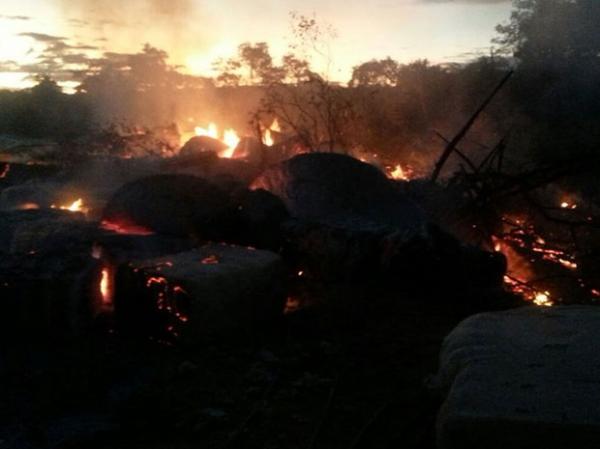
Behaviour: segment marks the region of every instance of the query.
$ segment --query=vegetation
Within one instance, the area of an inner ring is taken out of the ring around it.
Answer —
[[[335,38],[335,32],[312,17],[293,14],[295,44],[279,63],[271,56],[267,43],[242,43],[236,58],[216,62],[220,74],[213,79],[185,75],[168,63],[168,54],[148,45],[138,54],[106,53],[102,59],[87,60],[85,68],[74,75],[80,84],[75,95],[67,95],[48,77],[40,78],[37,86],[30,90],[0,93],[0,133],[36,137],[62,138],[83,135],[93,128],[117,121],[147,125],[212,120],[250,132],[276,118],[312,148],[361,150],[417,163],[439,153],[442,142],[439,135],[452,137],[491,89],[512,67],[516,75],[479,119],[462,148],[476,159],[483,144],[491,146],[510,135],[509,147],[519,147],[515,162],[532,158],[557,160],[593,152],[599,137],[596,124],[600,116],[600,32],[596,25],[600,19],[600,3],[594,0],[514,0],[514,9],[509,21],[497,27],[498,34],[490,54],[464,64],[432,65],[426,59],[403,64],[391,58],[367,61],[355,67],[348,83],[344,85],[331,80],[327,73],[331,60],[328,43]],[[318,58],[325,69],[319,74],[314,69]],[[251,116],[255,123],[247,125]]]

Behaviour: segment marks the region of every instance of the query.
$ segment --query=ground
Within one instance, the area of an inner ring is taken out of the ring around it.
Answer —
[[[0,404],[1,421],[0,438],[9,447],[81,447],[101,449],[164,448],[345,448],[434,448],[434,419],[441,399],[426,387],[427,377],[436,372],[439,349],[444,336],[468,313],[451,300],[436,300],[385,287],[329,285],[318,290],[325,303],[287,316],[280,327],[259,340],[236,338],[194,346],[170,345],[142,338],[127,338],[103,328],[78,341],[26,343],[17,336],[4,344],[1,381],[10,399]]]

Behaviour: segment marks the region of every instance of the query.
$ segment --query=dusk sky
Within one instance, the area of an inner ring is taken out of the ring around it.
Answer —
[[[49,42],[68,43],[70,54],[101,55],[103,51],[136,52],[147,42],[168,52],[171,57],[170,62],[184,65],[183,70],[190,73],[211,75],[211,63],[218,58],[232,56],[240,43],[267,41],[276,57],[286,52],[291,41],[289,12],[294,11],[307,15],[315,13],[318,20],[330,24],[338,33],[331,45],[332,79],[348,80],[352,67],[367,60],[389,56],[403,62],[425,57],[434,62],[463,61],[475,53],[486,53],[490,47],[495,25],[508,20],[512,2],[504,0],[296,0],[57,0],[0,0],[0,87],[24,87],[21,65],[33,63]]]

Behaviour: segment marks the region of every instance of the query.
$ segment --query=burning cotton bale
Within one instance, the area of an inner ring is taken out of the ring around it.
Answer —
[[[193,159],[205,153],[209,153],[218,154],[227,149],[227,145],[219,140],[208,136],[194,136],[186,142],[179,152],[179,158]]]
[[[2,331],[22,333],[27,330],[27,335],[67,334],[80,331],[90,324],[94,316],[100,309],[101,298],[99,287],[101,268],[92,255],[93,242],[96,237],[96,225],[85,222],[79,215],[66,212],[34,210],[30,211],[18,211],[0,214],[0,289],[3,302]]]
[[[270,252],[222,244],[210,244],[194,250],[169,256],[134,262],[120,272],[117,278],[116,312],[122,329],[136,329],[163,337],[179,336],[185,341],[198,342],[208,335],[243,335],[250,336],[261,332],[282,314],[285,302],[284,267],[280,256]]]
[[[228,195],[216,186],[201,178],[189,175],[157,175],[140,179],[125,185],[116,192],[106,206],[103,213],[103,222],[125,227],[137,226],[154,232],[183,237],[195,236],[204,239],[216,239],[223,233],[223,224],[221,220],[227,208]]]
[[[228,220],[233,224],[227,240],[239,244],[277,251],[282,245],[282,225],[289,218],[289,214],[283,202],[276,196],[262,189],[252,190],[245,189],[232,194],[229,210],[232,217]]]
[[[331,226],[356,228],[387,227],[391,229],[402,229],[415,234],[423,231],[424,219],[421,210],[407,197],[398,193],[392,184],[381,171],[375,167],[348,156],[330,153],[312,153],[297,156],[267,170],[252,183],[251,188],[262,188],[281,198],[293,217],[309,222]]]
[[[55,202],[56,192],[62,187],[58,184],[54,183],[41,183],[33,182],[12,186],[5,189],[0,193],[0,210],[6,210],[49,208]]]
[[[550,308],[522,308],[509,311],[476,315],[464,321],[445,339],[440,358],[440,367],[436,383],[441,392],[448,395],[439,413],[437,428],[439,447],[443,449],[510,448],[600,448],[600,383],[600,353],[597,346],[600,339],[600,310],[596,307],[569,306]]]
[[[175,157],[164,161],[163,166],[163,173],[178,174],[186,174],[199,176],[213,183],[226,190],[231,190],[242,186],[246,186],[258,175],[258,169],[245,161],[240,159],[226,158],[222,158],[211,152],[201,153],[193,157]]]
[[[287,251],[302,264],[327,277],[347,276],[351,277],[368,267],[370,271],[380,271],[382,240],[392,233],[399,247],[415,238],[426,238],[426,223],[420,210],[410,199],[399,193],[383,173],[376,168],[348,156],[329,153],[314,153],[297,156],[267,170],[252,183],[251,188],[261,188],[279,197],[286,206],[294,220],[285,225]]]

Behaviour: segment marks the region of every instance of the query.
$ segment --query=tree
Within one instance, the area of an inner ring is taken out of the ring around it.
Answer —
[[[517,58],[522,64],[543,66],[552,68],[569,66],[574,64],[578,66],[589,64],[597,66],[599,62],[600,48],[600,3],[596,0],[513,0],[514,7],[509,23],[496,26],[499,35],[495,42],[500,44],[502,49]]]
[[[366,86],[393,86],[397,84],[399,75],[399,66],[398,62],[388,57],[386,59],[380,60],[373,60],[366,62],[354,67],[351,80],[349,84],[351,87]]]

